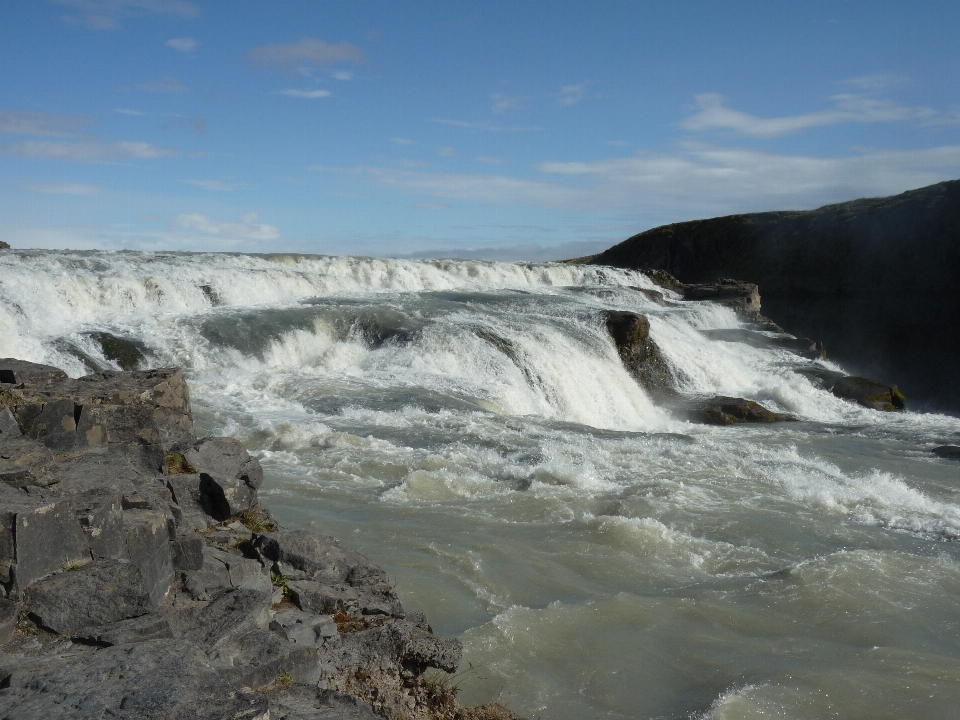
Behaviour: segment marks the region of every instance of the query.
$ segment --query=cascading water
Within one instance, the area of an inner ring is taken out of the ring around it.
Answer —
[[[406,606],[423,608],[442,634],[464,633],[466,672],[457,680],[467,701],[501,698],[528,718],[954,717],[960,704],[960,597],[958,465],[928,453],[934,445],[959,443],[960,420],[940,415],[876,412],[840,400],[822,389],[810,371],[840,370],[828,362],[807,360],[746,333],[731,310],[711,304],[656,300],[646,276],[603,267],[213,254],[8,251],[0,254],[0,355],[59,365],[75,375],[114,366],[90,333],[105,331],[143,343],[150,365],[182,365],[188,373],[199,432],[238,436],[259,456],[266,470],[265,499],[286,525],[312,525],[371,555],[389,571]],[[746,397],[799,420],[775,425],[720,427],[691,424],[652,400],[624,368],[602,320],[610,308],[644,313],[683,398],[719,395]]]

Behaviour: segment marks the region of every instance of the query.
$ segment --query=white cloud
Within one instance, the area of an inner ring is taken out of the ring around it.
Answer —
[[[416,144],[415,141],[407,138],[399,137],[393,137],[390,141],[398,145],[407,146]]]
[[[208,190],[219,191],[231,191],[243,187],[239,184],[233,183],[227,183],[217,180],[189,179],[181,179],[180,182],[197,186]]]
[[[270,241],[279,239],[281,235],[277,227],[270,225],[257,223],[258,213],[252,212],[242,216],[240,222],[219,222],[199,213],[187,214],[182,214],[177,217],[176,224],[180,229],[197,231],[204,235],[217,237],[225,240],[244,241]]]
[[[353,77],[353,73],[347,71],[341,70],[336,71],[332,71],[331,76],[335,79],[341,81],[350,81]]]
[[[331,95],[330,91],[322,89],[312,90],[286,89],[274,92],[276,94],[300,98],[313,99],[325,97],[329,97]]]
[[[0,110],[0,134],[58,137],[74,137],[80,135],[84,129],[93,124],[93,119],[81,116],[49,113],[27,110]]]
[[[114,111],[115,113],[133,116],[142,116],[146,114],[144,112],[132,109],[124,108],[115,108]]]
[[[519,109],[520,105],[520,98],[511,97],[498,93],[494,93],[489,96],[493,102],[491,109],[492,113],[501,113],[507,110]]]
[[[500,165],[505,162],[504,158],[487,156],[478,156],[473,159],[477,162],[493,165]]]
[[[179,93],[186,92],[188,88],[181,83],[175,78],[167,76],[152,82],[146,83],[139,83],[135,86],[141,90],[149,92],[162,93]]]
[[[345,42],[331,44],[317,38],[306,38],[297,43],[291,44],[271,44],[258,47],[249,52],[249,57],[256,65],[282,72],[295,73],[302,68],[317,67],[326,67],[347,62],[362,64],[368,60],[361,49],[351,43]]]
[[[878,90],[907,83],[910,81],[909,76],[898,74],[874,74],[876,75],[863,76],[844,80],[843,84],[850,85],[864,91]]]
[[[932,109],[924,107],[906,107],[889,100],[876,100],[860,94],[841,94],[832,96],[834,107],[827,110],[795,116],[775,118],[762,118],[725,107],[723,96],[716,93],[698,94],[695,99],[700,108],[698,113],[682,121],[679,125],[688,130],[729,129],[749,136],[767,138],[796,133],[812,128],[841,123],[863,123],[894,122],[912,120],[931,120],[939,114]]]
[[[167,41],[166,45],[180,52],[189,53],[195,50],[199,44],[197,40],[188,37],[186,38],[174,38]]]
[[[535,166],[539,175],[529,179],[502,175],[430,173],[369,166],[355,168],[351,171],[368,177],[374,184],[433,199],[467,201],[500,205],[519,204],[561,210],[645,213],[661,222],[716,215],[787,208],[809,208],[859,197],[890,195],[960,175],[960,145],[914,150],[868,150],[836,158],[766,153],[748,149],[689,145],[672,154],[645,154],[587,162],[547,162]]]
[[[81,162],[103,162],[142,159],[152,159],[176,155],[178,151],[145,142],[123,141],[112,143],[95,140],[72,142],[48,141],[28,141],[0,146],[0,154],[16,157],[35,159],[48,159]]]
[[[98,192],[102,189],[98,186],[86,184],[72,183],[29,183],[26,188],[32,191],[47,194],[88,195]]]
[[[585,82],[581,84],[577,84],[562,86],[561,91],[558,97],[558,103],[563,106],[571,106],[577,104],[582,101],[587,86]]]
[[[448,146],[442,146],[436,148],[436,153],[438,157],[456,157],[456,152],[455,148]]]
[[[189,18],[196,17],[199,13],[198,5],[182,0],[51,0],[57,4],[73,8],[78,14],[64,16],[64,20],[75,23],[81,23],[92,29],[99,30],[119,29],[121,19],[151,13]]]

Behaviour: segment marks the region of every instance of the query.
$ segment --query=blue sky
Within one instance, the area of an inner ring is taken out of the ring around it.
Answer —
[[[0,7],[0,238],[17,247],[204,250],[382,255],[476,256],[503,259],[549,259],[594,252],[649,227],[675,221],[750,211],[814,207],[831,202],[893,193],[960,176],[960,3],[816,2],[333,2],[228,0],[6,0]]]

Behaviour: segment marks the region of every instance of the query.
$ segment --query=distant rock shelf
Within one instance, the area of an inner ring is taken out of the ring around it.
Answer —
[[[460,642],[435,635],[422,613],[405,611],[384,571],[364,556],[313,530],[284,530],[258,500],[263,468],[235,439],[195,437],[188,389],[180,369],[98,373],[72,380],[57,368],[0,358],[0,716],[10,720],[109,717],[148,719],[324,720],[372,718],[459,718],[463,720],[517,720],[499,704],[464,709],[447,681],[429,672],[455,672],[460,661]]]

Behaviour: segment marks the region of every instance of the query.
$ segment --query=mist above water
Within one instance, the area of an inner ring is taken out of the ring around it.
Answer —
[[[481,262],[207,254],[15,252],[0,255],[0,355],[59,365],[74,375],[112,366],[89,333],[102,330],[145,343],[151,365],[181,365],[187,370],[199,432],[239,436],[260,458],[266,472],[265,499],[287,525],[313,525],[368,553],[388,569],[406,606],[423,608],[438,632],[463,635],[466,649],[460,685],[467,701],[498,696],[529,718],[949,717],[960,704],[960,568],[955,540],[960,534],[956,465],[928,453],[935,445],[960,442],[960,420],[938,415],[875,412],[841,401],[819,387],[808,371],[816,364],[783,350],[721,339],[742,325],[728,308],[666,296],[662,305],[634,288],[654,288],[642,274],[596,267]],[[798,423],[720,428],[690,424],[652,400],[623,368],[602,319],[609,308],[645,313],[682,397],[737,395],[798,417]]]

